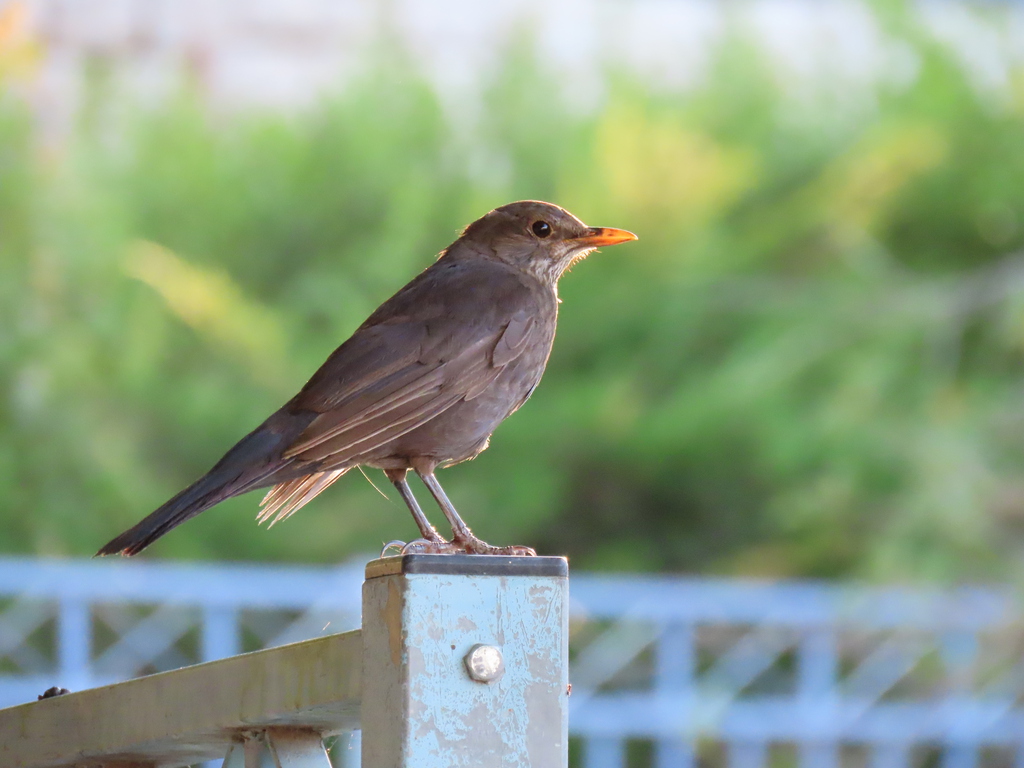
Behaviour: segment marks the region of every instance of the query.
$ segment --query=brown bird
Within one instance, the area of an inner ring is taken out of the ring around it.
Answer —
[[[557,282],[566,269],[598,247],[637,239],[630,231],[589,227],[560,207],[539,201],[522,201],[499,207],[468,226],[434,263],[382,305],[327,360],[296,396],[236,445],[204,476],[106,545],[97,554],[136,554],[179,524],[226,499],[254,489],[272,487],[261,503],[260,521],[285,519],[356,465],[382,469],[408,505],[422,536],[409,551],[485,554],[534,554],[527,547],[493,547],[473,536],[435,478],[434,469],[471,459],[484,450],[494,429],[527,400],[542,377],[555,335],[558,301]],[[442,538],[426,518],[405,479],[410,468],[419,475],[454,530],[451,542]]]

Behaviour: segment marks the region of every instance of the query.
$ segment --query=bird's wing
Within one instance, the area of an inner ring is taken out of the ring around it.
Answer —
[[[532,335],[535,319],[533,314],[523,310],[519,310],[514,313],[494,347],[491,357],[492,365],[497,368],[503,367],[520,355],[526,347]]]
[[[487,386],[500,370],[492,367],[488,359],[489,348],[497,340],[485,337],[464,348],[462,352],[450,360],[426,362],[417,361],[389,376],[386,383],[377,382],[318,416],[283,455],[287,458],[296,458],[302,462],[320,462],[329,459],[332,466],[370,452],[382,445],[416,428],[437,416],[465,397],[468,391]]]
[[[529,288],[517,280],[495,280],[495,274],[467,268],[462,273],[444,275],[444,296],[458,299],[438,299],[438,286],[425,279],[418,288],[415,282],[385,305],[392,311],[376,313],[352,338],[338,349],[290,404],[292,408],[319,413],[289,447],[283,457],[336,469],[421,426],[462,400],[477,396],[526,348],[533,330],[534,298]]]

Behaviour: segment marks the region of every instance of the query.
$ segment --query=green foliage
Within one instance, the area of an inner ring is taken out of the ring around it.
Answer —
[[[30,149],[28,121],[11,100],[0,102],[0,538],[6,551],[88,554],[207,469],[228,447],[292,394],[337,344],[476,216],[516,197],[552,199],[593,224],[632,228],[641,242],[593,255],[562,281],[563,315],[547,377],[528,405],[497,431],[490,451],[442,475],[451,496],[482,537],[570,554],[576,567],[919,579],[991,578],[1016,576],[1024,539],[1024,259],[1024,89],[996,97],[978,92],[944,53],[916,38],[919,73],[910,85],[879,85],[854,109],[787,95],[753,46],[730,40],[701,88],[681,94],[658,92],[614,74],[603,108],[589,115],[567,106],[541,67],[515,55],[482,104],[479,123],[455,132],[434,92],[409,73],[385,68],[301,117],[246,115],[214,119],[188,95],[117,125],[115,135],[88,125],[55,164]],[[408,513],[379,476],[387,501],[355,472],[270,534],[253,523],[256,495],[226,502],[154,545],[154,556],[332,561],[415,532]]]

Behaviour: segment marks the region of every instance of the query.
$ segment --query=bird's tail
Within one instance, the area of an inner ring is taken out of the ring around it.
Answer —
[[[279,473],[291,464],[293,460],[280,458],[283,449],[316,415],[311,413],[291,414],[282,409],[234,446],[207,474],[179,493],[134,526],[116,537],[99,550],[97,556],[115,554],[134,555],[177,526],[222,501],[250,490],[275,484],[280,478]]]
[[[230,473],[226,478],[224,471],[215,469],[179,493],[135,525],[110,541],[97,552],[97,556],[116,554],[134,555],[177,526],[223,500],[242,492],[237,486],[237,473]]]

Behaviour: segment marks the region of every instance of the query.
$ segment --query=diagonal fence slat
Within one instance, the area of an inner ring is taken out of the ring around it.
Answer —
[[[863,707],[868,707],[878,701],[901,680],[912,671],[928,648],[927,643],[902,637],[886,639],[846,677],[842,684],[843,693],[850,698],[861,702]]]
[[[55,617],[54,605],[43,602],[18,599],[9,607],[0,614],[0,656],[8,655],[23,647],[28,637],[46,622]]]
[[[195,611],[176,605],[160,605],[149,615],[132,623],[123,621],[117,622],[123,631],[118,639],[92,661],[96,669],[116,671],[127,670],[130,675],[151,665],[157,666],[160,670],[182,666],[195,661],[180,654],[168,653],[185,633],[196,627],[200,618]],[[163,665],[159,663],[164,656],[170,656]]]
[[[793,645],[794,640],[791,634],[774,627],[767,626],[758,628],[742,637],[722,654],[711,669],[701,677],[700,686],[706,691],[706,695],[715,699],[720,706],[739,696],[742,690],[753,682],[776,662],[781,654]]]

